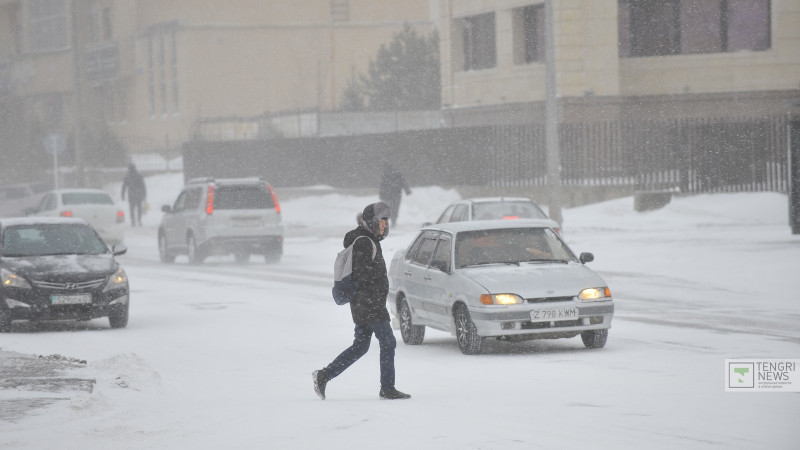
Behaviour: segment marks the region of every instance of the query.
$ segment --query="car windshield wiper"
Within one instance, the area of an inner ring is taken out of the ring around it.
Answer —
[[[569,262],[568,260],[560,259],[540,259],[536,258],[538,259],[532,259],[520,261],[520,262],[533,263],[563,263],[565,264]]]
[[[489,261],[485,262],[473,263],[462,265],[461,268],[462,268],[474,266],[478,266],[496,264],[514,265],[519,266],[519,262],[515,261]]]

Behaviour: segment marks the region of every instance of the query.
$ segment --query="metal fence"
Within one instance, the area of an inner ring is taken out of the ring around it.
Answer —
[[[304,186],[320,184],[342,187],[377,186],[383,161],[391,160],[413,185],[524,187],[546,186],[547,182],[544,124],[518,124],[461,128],[444,128],[365,135],[248,141],[194,141],[184,145],[184,176],[263,176],[277,186]],[[560,125],[561,180],[565,186],[621,186],[639,190],[668,190],[688,193],[730,191],[786,191],[788,185],[786,116],[737,118],[612,121]]]

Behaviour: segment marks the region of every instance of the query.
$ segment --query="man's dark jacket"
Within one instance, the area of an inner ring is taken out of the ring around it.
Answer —
[[[374,322],[389,321],[390,319],[386,304],[389,286],[388,281],[387,270],[380,243],[374,235],[361,226],[345,234],[343,243],[345,248],[351,244],[360,236],[365,236],[375,244],[376,251],[374,261],[372,257],[373,247],[367,239],[358,239],[353,248],[353,259],[352,266],[354,279],[358,281],[359,285],[355,296],[350,303],[352,317],[355,324],[359,325]]]

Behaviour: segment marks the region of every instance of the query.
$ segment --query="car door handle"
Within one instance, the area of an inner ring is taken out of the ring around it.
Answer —
[[[433,280],[432,279],[430,276],[426,276],[425,275],[424,280],[429,281]]]
[[[408,277],[412,276],[412,273],[407,271],[406,272],[405,270],[404,275]]]

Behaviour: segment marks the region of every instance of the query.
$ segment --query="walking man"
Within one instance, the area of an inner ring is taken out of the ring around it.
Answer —
[[[353,345],[346,349],[327,366],[312,373],[315,391],[320,398],[324,400],[326,386],[329,381],[339,375],[360,358],[367,353],[374,333],[380,346],[380,388],[379,397],[383,399],[407,399],[411,396],[395,389],[395,371],[394,362],[396,342],[391,326],[386,301],[389,286],[386,266],[380,243],[389,233],[390,207],[381,201],[367,206],[357,217],[358,227],[350,231],[345,235],[343,243],[345,248],[354,243],[353,251],[352,274],[358,285],[355,296],[350,303],[352,318],[355,325]],[[356,239],[365,235],[368,239]]]
[[[134,164],[128,165],[128,171],[124,178],[122,185],[121,197],[124,202],[126,195],[126,190],[129,204],[131,224],[133,226],[141,225],[142,205],[146,198],[146,186],[143,177],[137,170]]]

